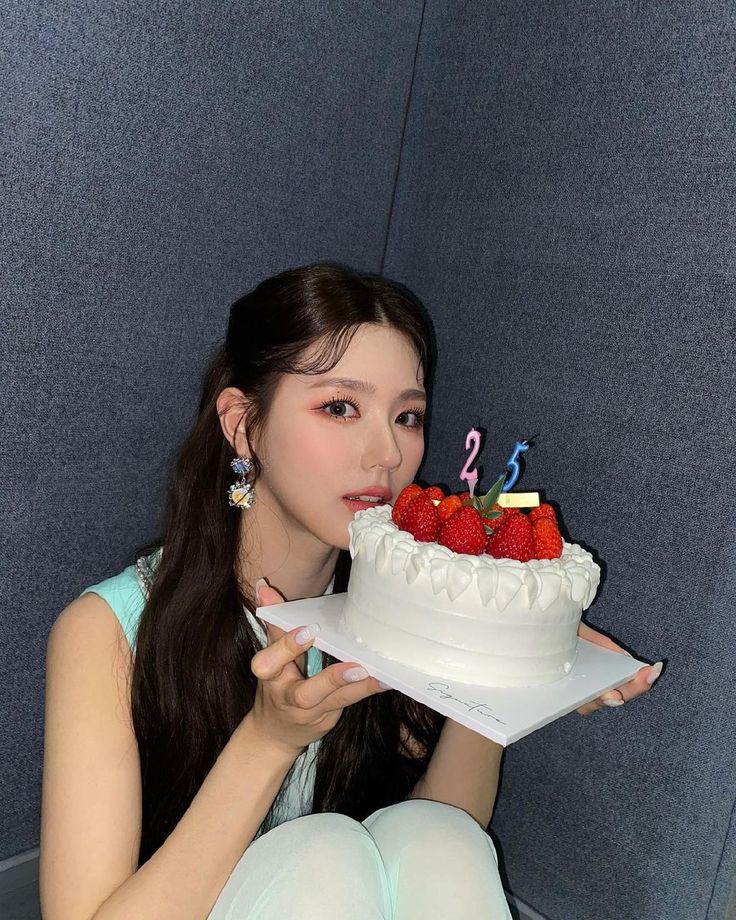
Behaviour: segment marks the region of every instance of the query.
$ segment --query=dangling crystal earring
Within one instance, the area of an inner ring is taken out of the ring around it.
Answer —
[[[229,505],[239,507],[244,510],[252,507],[255,500],[255,496],[252,483],[247,482],[246,478],[252,470],[253,464],[251,458],[241,458],[239,457],[231,461],[230,465],[239,477],[238,481],[230,486],[228,490],[229,500]]]

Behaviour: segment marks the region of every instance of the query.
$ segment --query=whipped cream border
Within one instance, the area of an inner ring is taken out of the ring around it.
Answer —
[[[391,519],[392,508],[390,504],[359,510],[348,526],[350,537],[350,552],[353,559],[359,554],[379,572],[388,569],[395,575],[403,573],[409,586],[424,572],[428,573],[433,593],[437,595],[444,591],[453,602],[472,586],[485,607],[493,602],[498,610],[504,610],[512,600],[524,594],[528,608],[547,610],[565,591],[573,602],[587,610],[594,598],[600,581],[600,569],[590,553],[579,545],[564,542],[562,554],[559,558],[547,560],[531,560],[524,563],[510,559],[496,559],[486,554],[476,555],[457,553],[439,544],[416,541],[410,533],[401,530]]]

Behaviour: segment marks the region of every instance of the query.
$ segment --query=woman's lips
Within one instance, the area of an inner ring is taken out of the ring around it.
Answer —
[[[353,513],[368,508],[388,504],[387,500],[380,499],[372,502],[366,501],[355,500],[347,498],[343,498],[342,501]]]

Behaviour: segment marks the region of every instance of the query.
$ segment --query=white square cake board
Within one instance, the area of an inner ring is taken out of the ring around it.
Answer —
[[[383,657],[360,644],[344,622],[343,611],[347,593],[340,593],[256,608],[258,617],[286,631],[317,621],[322,629],[314,642],[315,647],[341,660],[362,664],[370,675],[463,725],[504,746],[512,743],[624,683],[647,664],[625,654],[617,653],[580,638],[576,660],[569,674],[554,683],[528,688],[498,688],[473,685],[429,675]]]

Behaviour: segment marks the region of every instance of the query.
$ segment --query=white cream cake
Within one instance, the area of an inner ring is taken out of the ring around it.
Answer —
[[[419,542],[391,520],[391,506],[383,505],[358,511],[349,526],[352,564],[345,610],[346,624],[361,643],[383,656],[433,676],[478,685],[502,687],[538,686],[562,679],[572,668],[577,652],[577,632],[582,613],[594,601],[601,571],[589,552],[577,545],[564,542],[561,558],[525,562],[457,553],[436,543]]]

